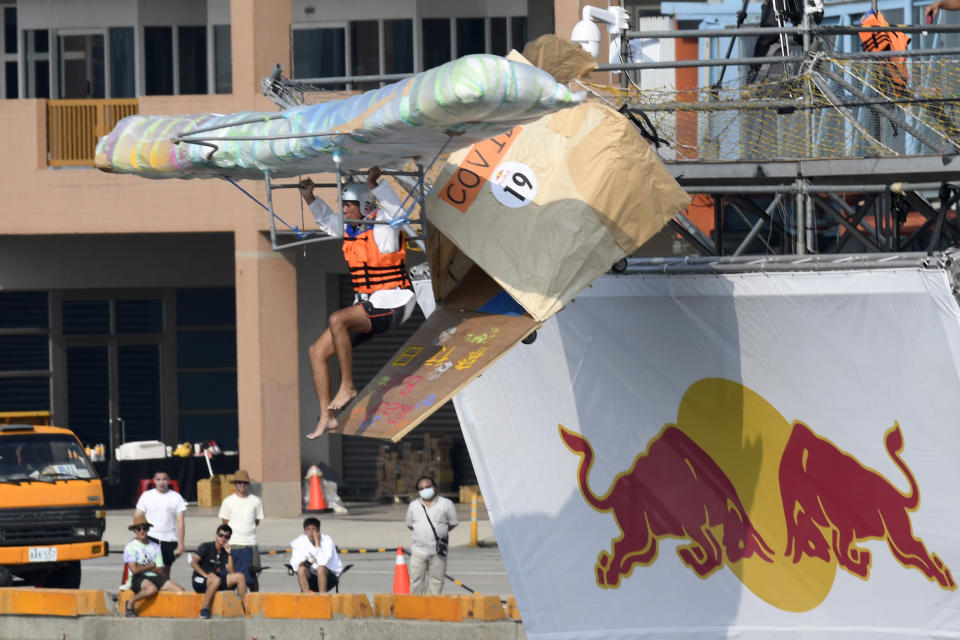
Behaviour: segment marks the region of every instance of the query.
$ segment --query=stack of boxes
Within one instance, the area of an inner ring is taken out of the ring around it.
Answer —
[[[416,491],[416,480],[422,476],[430,476],[436,481],[439,493],[450,493],[453,489],[453,473],[450,454],[452,446],[449,439],[444,436],[425,434],[422,448],[416,450],[411,442],[404,442],[399,450],[394,446],[385,445],[381,448],[377,461],[377,497],[396,497],[413,495]]]

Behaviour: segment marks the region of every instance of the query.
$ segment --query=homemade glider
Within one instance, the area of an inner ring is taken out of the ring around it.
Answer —
[[[600,103],[591,103],[521,57],[509,60],[488,54],[465,57],[391,85],[343,100],[287,109],[279,113],[179,116],[133,116],[123,120],[97,144],[97,167],[152,178],[264,178],[274,239],[271,178],[336,171],[338,185],[345,173],[376,165],[394,167],[408,160],[453,151],[430,190],[419,167],[417,184],[405,183],[420,206],[421,225],[430,211],[427,249],[436,311],[421,302],[429,318],[338,417],[344,434],[398,440],[521,341],[534,338],[533,332],[594,279],[657,233],[689,200],[629,119]],[[387,172],[401,180],[411,174]]]

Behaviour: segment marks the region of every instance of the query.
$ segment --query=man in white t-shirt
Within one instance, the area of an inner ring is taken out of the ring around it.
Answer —
[[[155,471],[153,478],[155,488],[144,492],[138,500],[134,514],[143,516],[152,524],[149,539],[159,544],[163,558],[163,565],[160,569],[166,577],[170,578],[170,569],[173,563],[184,551],[185,519],[186,503],[178,492],[170,488],[169,472],[164,468],[160,468]]]
[[[245,574],[248,584],[252,589],[257,587],[256,575],[261,569],[259,554],[256,538],[256,527],[264,517],[263,509],[261,500],[249,491],[251,479],[247,471],[240,469],[235,473],[232,481],[236,491],[223,500],[219,513],[222,523],[230,525],[232,529],[231,547],[236,571]]]
[[[343,569],[332,536],[320,533],[320,520],[314,517],[307,517],[303,523],[303,534],[291,542],[291,555],[290,566],[295,569],[301,593],[317,592],[324,593],[336,587]]]

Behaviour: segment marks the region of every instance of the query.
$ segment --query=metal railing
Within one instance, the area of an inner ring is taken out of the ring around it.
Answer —
[[[121,118],[138,113],[140,102],[136,99],[85,99],[81,100],[47,100],[47,138],[48,166],[93,166],[97,140],[111,130]]]

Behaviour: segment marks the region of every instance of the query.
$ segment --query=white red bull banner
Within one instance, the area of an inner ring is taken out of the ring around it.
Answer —
[[[457,409],[529,638],[843,638],[912,637],[960,638],[960,426],[960,312],[944,271],[904,269],[827,272],[603,277],[542,327],[534,344],[518,346],[457,396]]]

